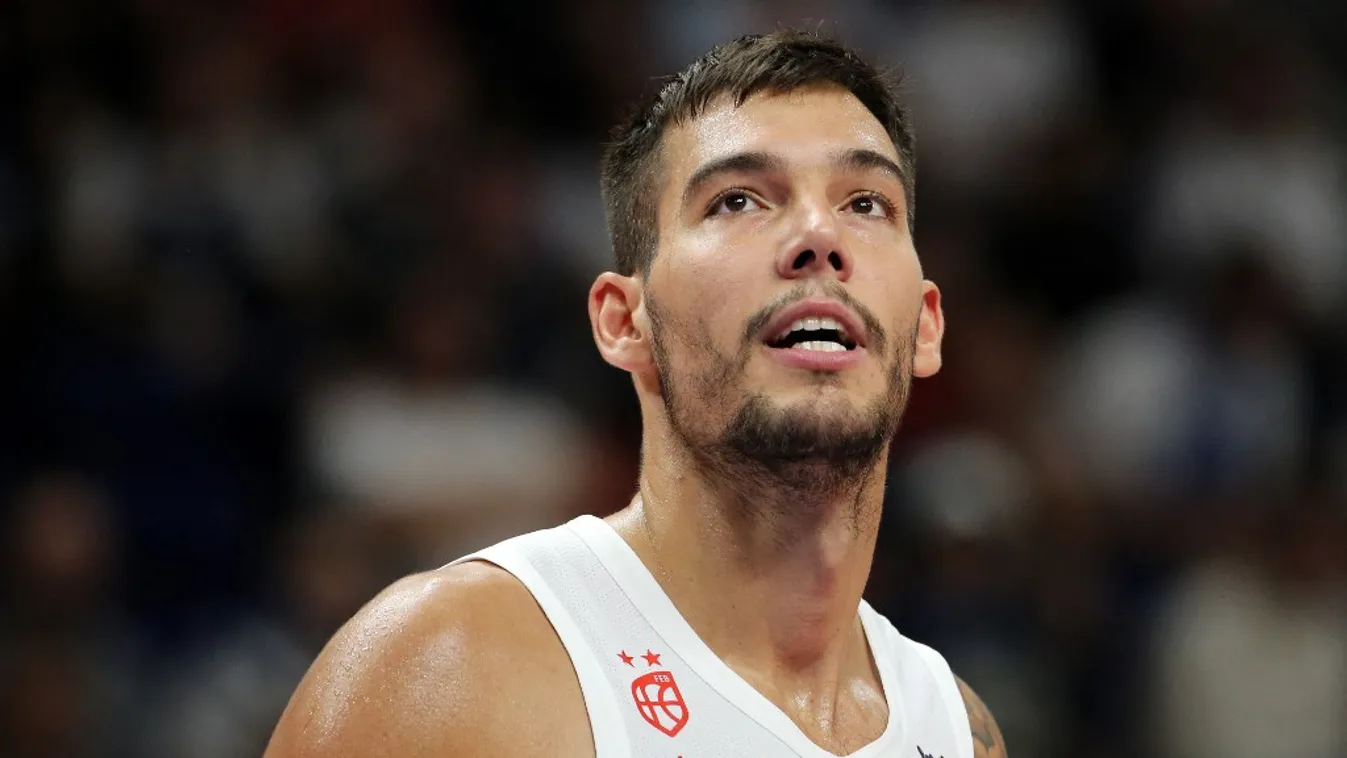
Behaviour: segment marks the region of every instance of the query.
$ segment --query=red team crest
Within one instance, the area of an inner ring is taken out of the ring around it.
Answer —
[[[651,725],[672,738],[687,724],[689,715],[687,707],[671,673],[667,671],[653,671],[640,676],[632,682],[631,690],[637,706],[643,718]]]

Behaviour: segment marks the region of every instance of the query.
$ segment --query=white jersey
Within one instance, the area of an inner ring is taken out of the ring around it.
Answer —
[[[631,548],[604,520],[584,515],[565,525],[516,537],[454,562],[485,560],[511,573],[531,592],[559,636],[576,670],[592,730],[597,758],[836,758],[813,742],[779,709],[718,658],[691,628]],[[875,741],[850,754],[854,758],[974,758],[967,714],[950,667],[937,652],[902,636],[863,600],[858,612],[878,670],[889,711],[888,726]]]

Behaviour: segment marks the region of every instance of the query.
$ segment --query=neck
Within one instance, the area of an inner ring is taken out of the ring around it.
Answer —
[[[823,688],[871,666],[856,611],[870,570],[879,523],[886,455],[881,455],[864,475],[824,492],[806,491],[786,481],[771,486],[767,477],[730,478],[727,472],[708,473],[682,445],[662,444],[646,438],[639,493],[629,506],[610,520],[650,569],[677,608],[712,650],[748,678],[759,677],[775,689]],[[741,482],[752,481],[751,492]]]

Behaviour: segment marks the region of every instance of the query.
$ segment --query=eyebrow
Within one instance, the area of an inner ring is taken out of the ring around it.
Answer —
[[[684,206],[709,183],[724,174],[739,173],[763,173],[784,171],[785,161],[777,155],[759,151],[751,151],[732,154],[713,160],[698,168],[689,179],[684,189],[682,201]],[[832,163],[836,167],[848,170],[877,170],[891,175],[894,180],[906,186],[906,178],[901,166],[883,154],[867,149],[850,149],[833,154]]]
[[[721,175],[732,173],[758,173],[779,172],[784,170],[785,164],[780,157],[764,152],[755,151],[737,153],[713,160],[700,167],[692,174],[685,187],[682,201],[684,206],[709,183]]]
[[[878,170],[891,175],[893,179],[906,186],[907,178],[903,169],[898,163],[883,154],[867,149],[850,149],[834,154],[833,159],[834,166],[852,170]]]

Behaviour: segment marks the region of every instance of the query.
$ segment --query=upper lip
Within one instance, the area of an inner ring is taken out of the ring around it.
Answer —
[[[811,299],[796,303],[783,309],[770,320],[762,332],[765,342],[772,343],[782,331],[788,329],[795,321],[806,318],[832,318],[842,324],[849,338],[859,347],[864,347],[868,339],[861,319],[850,309],[837,301],[822,299]]]

